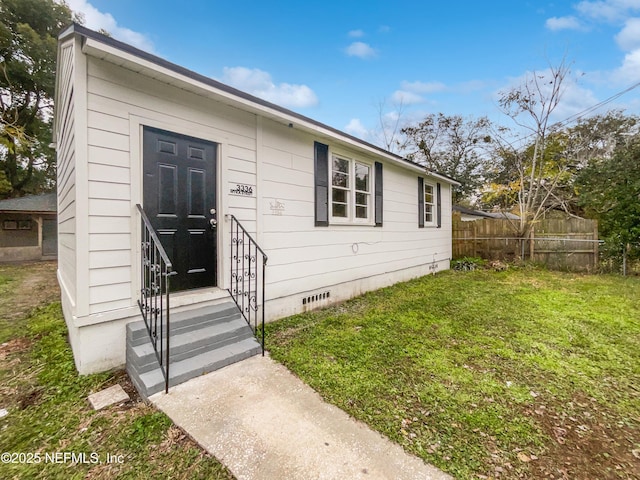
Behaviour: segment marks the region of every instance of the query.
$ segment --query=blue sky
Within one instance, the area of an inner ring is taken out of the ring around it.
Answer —
[[[558,122],[640,82],[640,0],[526,1],[517,0],[475,1],[349,1],[238,1],[94,0],[66,0],[73,10],[84,14],[86,27],[106,30],[119,39],[178,64],[375,143],[380,143],[380,118],[392,122],[401,109],[401,122],[415,122],[429,112],[478,117],[485,115],[508,126],[510,120],[498,111],[497,93],[519,83],[529,71],[543,72],[551,65],[557,66],[564,57],[571,69],[563,99],[553,118]],[[597,113],[619,107],[630,113],[640,113],[640,87],[615,100]]]

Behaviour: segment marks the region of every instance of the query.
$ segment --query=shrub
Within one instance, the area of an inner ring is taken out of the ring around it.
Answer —
[[[471,271],[485,267],[487,261],[481,258],[477,257],[464,257],[460,259],[452,260],[451,264],[451,268],[458,271]]]

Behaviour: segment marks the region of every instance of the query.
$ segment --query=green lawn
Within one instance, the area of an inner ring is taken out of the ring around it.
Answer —
[[[0,408],[8,409],[8,415],[0,419],[0,452],[27,454],[32,463],[4,463],[0,463],[0,479],[109,479],[116,478],[139,479],[158,478],[185,479],[232,479],[233,475],[171,423],[170,419],[150,405],[139,400],[125,373],[120,371],[84,376],[77,375],[67,337],[67,331],[58,301],[31,309],[24,298],[15,301],[25,289],[25,281],[30,285],[47,275],[55,282],[54,267],[32,266],[0,266],[0,273]],[[119,382],[132,397],[131,401],[95,412],[87,400],[88,395]],[[61,457],[46,457],[47,453],[60,455],[76,453],[77,462]],[[106,463],[107,455],[122,462]],[[31,290],[31,298],[42,298],[43,292],[35,296]],[[49,281],[49,288],[56,289],[56,284]]]
[[[640,277],[590,276],[513,268],[506,271],[445,272],[373,292],[334,307],[291,317],[267,326],[267,347],[273,358],[285,364],[324,397],[420,457],[459,478],[640,478]]]

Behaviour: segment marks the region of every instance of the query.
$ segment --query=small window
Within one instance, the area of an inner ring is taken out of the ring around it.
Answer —
[[[436,198],[436,190],[434,185],[424,182],[424,222],[425,226],[432,226],[436,225],[437,221]]]
[[[367,223],[371,221],[371,182],[372,178],[370,165],[350,159],[338,156],[333,156],[331,164],[331,214],[332,220],[340,222]]]
[[[3,223],[3,230],[17,230],[18,228],[18,221],[14,220],[4,220]]]
[[[356,218],[367,220],[369,219],[370,198],[370,167],[367,165],[355,163],[355,200]]]
[[[32,221],[28,219],[26,220],[7,219],[3,221],[2,226],[2,230],[32,230]]]

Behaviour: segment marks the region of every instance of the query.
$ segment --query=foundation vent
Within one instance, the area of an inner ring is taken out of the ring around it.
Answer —
[[[303,297],[302,300],[302,305],[309,305],[320,301],[325,300],[330,298],[330,290],[325,292],[313,295]]]

